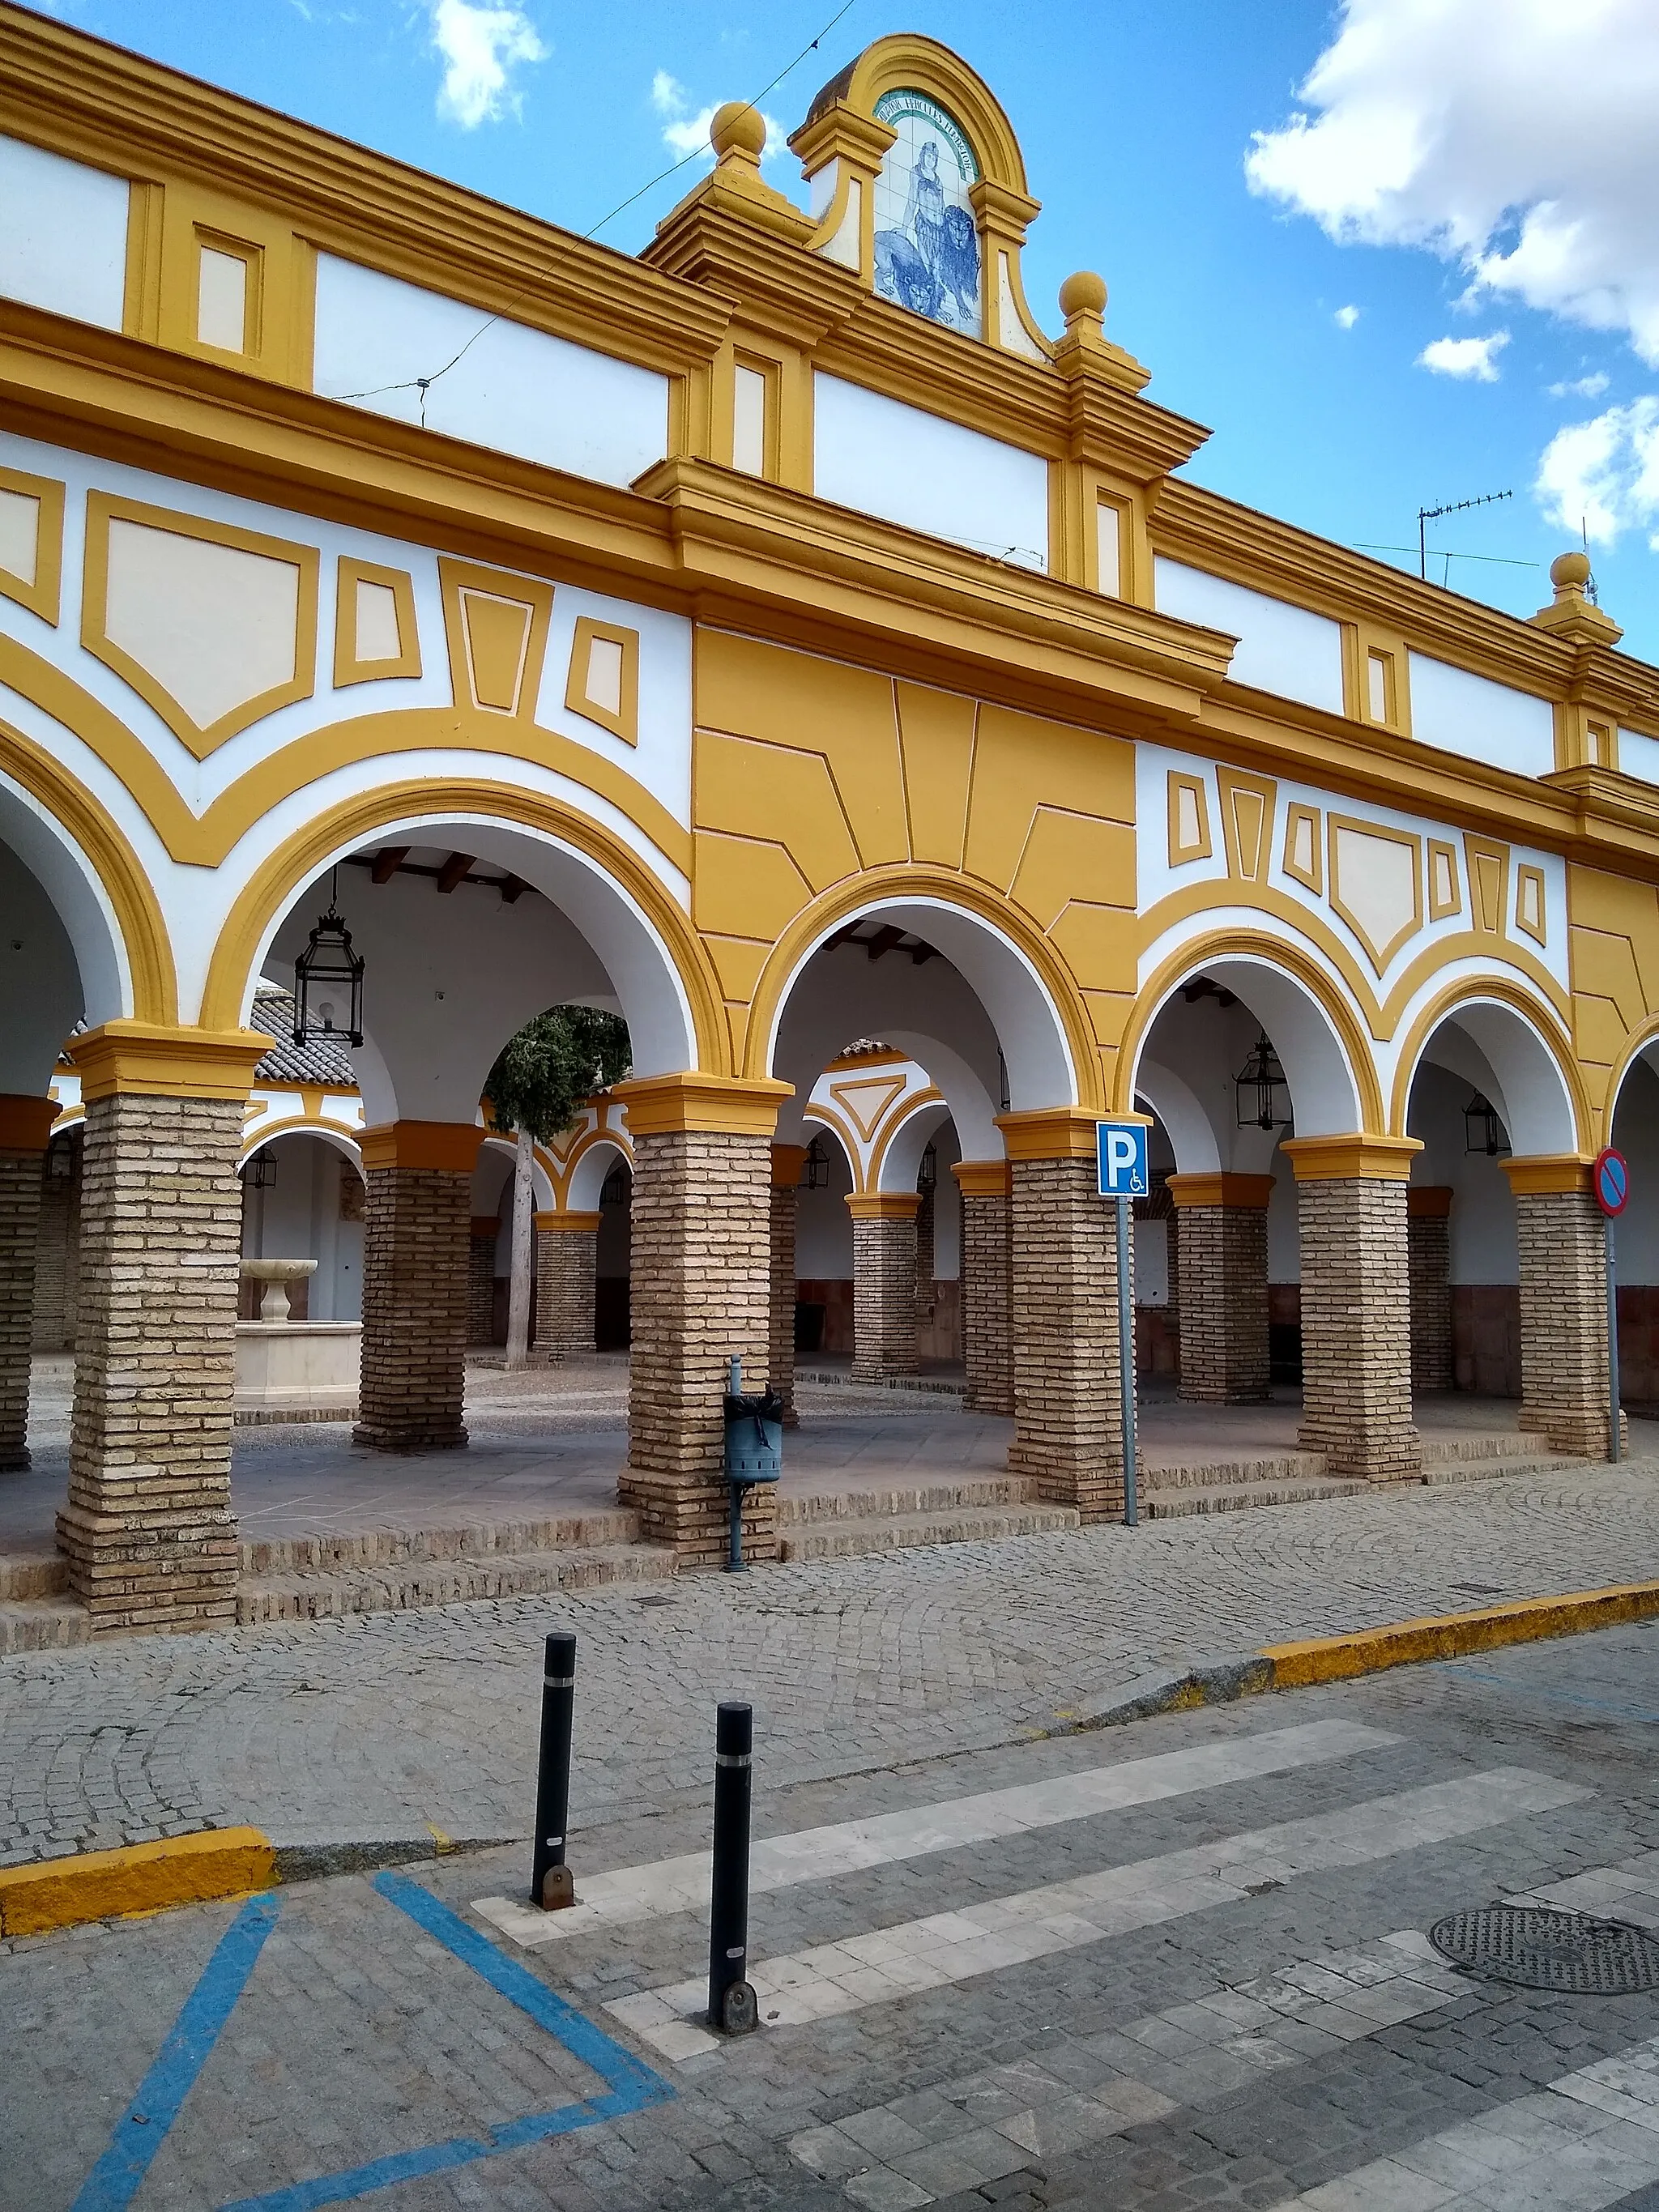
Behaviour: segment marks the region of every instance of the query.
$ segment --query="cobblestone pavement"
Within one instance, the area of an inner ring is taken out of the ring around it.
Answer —
[[[190,1638],[127,1639],[0,1660],[0,1861],[96,1848],[217,1823],[252,1821],[283,1842],[426,1838],[428,1821],[456,1838],[524,1835],[530,1818],[541,1637],[554,1626],[575,1629],[580,1672],[575,1824],[658,1808],[702,1789],[708,1709],[722,1695],[751,1698],[779,1780],[827,1777],[1019,1739],[1182,1666],[1247,1653],[1266,1642],[1640,1578],[1659,1572],[1659,1466],[1636,1462],[1120,1528],[1115,1527],[678,1580],[671,1584],[523,1597],[421,1613],[262,1626]]]
[[[1540,2212],[1651,2205],[1659,2171],[1659,1996],[1544,1994],[1447,1970],[1424,1939],[1441,1915],[1506,1895],[1539,1894],[1659,1925],[1659,1628],[1628,1629],[1091,1733],[923,1758],[834,1781],[792,1782],[781,1731],[759,1732],[756,1832],[772,1837],[876,1815],[909,1840],[875,1864],[780,1882],[753,1899],[750,1956],[758,1962],[833,1943],[860,1957],[922,1914],[941,1935],[988,1924],[998,1901],[1049,1883],[1137,1893],[1136,1912],[1107,1927],[1071,1928],[1068,1948],[902,1996],[864,1990],[852,2008],[673,2060],[629,2027],[629,2001],[706,1965],[706,1919],[667,1895],[655,1914],[520,1949],[474,1908],[480,1897],[524,1889],[521,1848],[439,1858],[413,1876],[343,1877],[290,1887],[266,1907],[212,1906],[13,1943],[0,1958],[6,2212],[132,2203],[135,2212],[289,2211],[346,2201],[404,2212],[485,2205],[550,2212],[881,2212],[937,2203],[946,2212],[1180,2212],[1203,2204],[1329,2212]],[[707,1794],[676,1793],[646,1814],[590,1819],[573,1852],[579,1879],[707,1847]],[[168,2031],[225,1937],[255,1913],[270,1930],[194,2082]],[[984,1840],[984,1792],[1033,1814],[1000,1841]],[[1278,1872],[1240,1887],[1228,1875],[1277,1850]],[[906,1814],[933,1808],[937,1848]]]

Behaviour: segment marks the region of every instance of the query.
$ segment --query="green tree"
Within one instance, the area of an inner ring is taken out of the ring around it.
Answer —
[[[632,1057],[626,1024],[617,1015],[587,1007],[560,1005],[536,1017],[507,1043],[491,1070],[485,1086],[493,1128],[516,1133],[507,1356],[508,1369],[521,1369],[528,1364],[529,1318],[534,1144],[550,1144],[574,1121],[583,1101],[629,1073]]]

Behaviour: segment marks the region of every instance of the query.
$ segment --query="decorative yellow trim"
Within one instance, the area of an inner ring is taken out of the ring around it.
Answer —
[[[62,482],[0,466],[0,492],[9,492],[37,502],[34,573],[29,580],[0,566],[0,592],[55,627],[59,618],[62,551],[65,488]]]
[[[50,1097],[39,1097],[25,1094],[0,1094],[0,1152],[40,1153],[46,1150],[58,1111],[56,1101]]]
[[[879,38],[859,55],[835,87],[836,96],[862,116],[872,118],[877,103],[887,92],[914,88],[927,93],[954,118],[970,142],[983,176],[1024,196],[1028,187],[1019,146],[1005,112],[982,80],[954,53],[932,40],[913,33],[896,33]],[[819,117],[816,103],[807,127]]]
[[[538,1211],[532,1215],[533,1224],[538,1234],[589,1232],[598,1231],[604,1217],[600,1212],[566,1211]]]
[[[1430,923],[1437,922],[1463,911],[1456,847],[1448,841],[1429,838],[1426,847],[1427,908]]]
[[[199,762],[227,739],[281,708],[310,696],[313,693],[319,556],[315,548],[93,490],[88,493],[81,635],[82,644],[142,696]],[[294,676],[237,706],[207,726],[199,726],[162,685],[106,633],[110,525],[121,520],[159,532],[251,554],[294,568],[299,572]]]
[[[864,909],[909,898],[935,899],[989,926],[1010,939],[1034,969],[1060,1021],[1082,1103],[1091,1115],[1105,1097],[1098,1047],[1081,989],[1047,938],[1036,930],[1024,911],[973,878],[908,862],[868,868],[826,891],[797,912],[770,948],[751,999],[743,1059],[745,1073],[761,1075],[776,1011],[809,946]]]
[[[1291,1159],[1295,1180],[1299,1183],[1357,1178],[1402,1182],[1409,1182],[1413,1158],[1425,1149],[1419,1139],[1366,1133],[1291,1139],[1282,1142],[1280,1149]]]
[[[310,1114],[250,1125],[246,1131],[242,1159],[249,1158],[254,1152],[278,1138],[308,1134],[343,1139],[360,1152],[362,1131],[356,1126],[339,1122],[320,1115]],[[258,1110],[251,1105],[252,1113]]]
[[[1541,868],[1533,864],[1519,864],[1516,871],[1515,921],[1516,928],[1542,946],[1547,945],[1547,896],[1545,875]]]
[[[1346,712],[1350,720],[1406,738],[1411,737],[1408,651],[1405,637],[1394,629],[1364,620],[1343,623],[1342,647]]]
[[[198,222],[191,226],[192,251],[187,279],[188,331],[196,348],[204,353],[237,362],[258,362],[264,352],[264,248],[260,244],[239,238]],[[232,349],[202,336],[200,287],[204,257],[208,252],[240,263],[244,270],[242,343]]]
[[[1290,802],[1287,808],[1281,859],[1282,872],[1317,896],[1323,896],[1323,855],[1321,810],[1302,802]]]
[[[861,1190],[868,1187],[868,1179],[863,1170],[864,1148],[853,1128],[841,1115],[832,1109],[809,1102],[804,1110],[803,1121],[809,1127],[820,1127],[834,1135],[848,1164],[854,1189]]]
[[[1169,866],[1174,867],[1211,858],[1213,851],[1209,813],[1206,776],[1170,770],[1167,778],[1166,801]],[[1195,811],[1194,835],[1189,842],[1182,834],[1182,802],[1184,796],[1192,799]]]
[[[1331,812],[1327,817],[1328,903],[1358,938],[1380,979],[1401,945],[1423,928],[1423,881],[1421,840],[1416,836],[1367,820]],[[1413,906],[1411,918],[1401,925],[1383,945],[1376,943],[1367,925],[1344,897],[1340,886],[1340,841],[1343,831],[1409,848],[1412,857]]]
[[[472,1174],[477,1165],[478,1151],[488,1132],[477,1125],[401,1120],[364,1128],[357,1139],[365,1170],[389,1169]]]
[[[919,1112],[944,1103],[944,1094],[931,1085],[902,1098],[884,1123],[880,1126],[872,1143],[867,1183],[872,1188],[879,1185],[884,1161],[897,1135]]]
[[[554,597],[553,586],[540,580],[441,557],[438,566],[453,696],[457,708],[534,722]]]
[[[1513,1158],[1499,1161],[1515,1196],[1567,1194],[1589,1195],[1592,1187],[1593,1156],[1559,1155]]]
[[[640,638],[637,630],[580,617],[574,626],[564,703],[568,711],[599,726],[629,745],[637,745]],[[612,711],[590,696],[592,649],[596,641],[617,646],[620,650],[619,706]]]
[[[905,1091],[908,1078],[901,1075],[847,1079],[830,1084],[830,1096],[854,1123],[862,1144],[871,1144],[886,1113]],[[872,1100],[862,1096],[867,1092],[875,1094]]]
[[[1097,1117],[1093,1112],[1077,1108],[1034,1109],[994,1116],[997,1127],[1001,1131],[1009,1162],[1082,1158],[1092,1160],[1098,1157]],[[1152,1116],[1131,1111],[1116,1117],[1152,1126]]]
[[[629,893],[659,935],[685,990],[701,1061],[720,1073],[730,1064],[717,981],[701,942],[682,909],[627,844],[574,809],[530,792],[436,777],[384,787],[342,801],[295,832],[257,868],[228,913],[214,949],[204,995],[204,1022],[239,1018],[257,947],[270,925],[331,853],[367,840],[398,820],[454,812],[483,817],[556,838],[586,856]]]
[[[633,1137],[703,1131],[771,1137],[781,1105],[794,1094],[791,1085],[770,1079],[739,1080],[692,1071],[626,1081],[613,1086],[612,1095],[625,1105]]]
[[[1417,1014],[1398,1050],[1391,1099],[1390,1127],[1398,1133],[1405,1133],[1411,1091],[1426,1042],[1443,1021],[1455,1017],[1459,1006],[1494,1000],[1510,1007],[1532,1027],[1552,1055],[1567,1088],[1577,1131],[1588,1135],[1595,1121],[1581,1069],[1566,1027],[1571,1011],[1558,986],[1540,969],[1534,979],[1548,981],[1559,1004],[1539,1004],[1511,979],[1503,976],[1462,977],[1445,988]],[[1491,955],[1491,946],[1478,939],[1460,937],[1440,948],[1443,960]],[[1509,957],[1521,957],[1518,948],[1510,948]]]
[[[1229,876],[1235,882],[1259,885],[1266,884],[1271,862],[1277,791],[1277,781],[1221,766],[1217,770],[1222,823]]]
[[[1510,852],[1507,844],[1466,832],[1463,838],[1473,927],[1479,935],[1504,937],[1506,930]]]
[[[810,1148],[806,1146],[774,1142],[772,1148],[772,1183],[775,1188],[794,1188],[799,1183],[800,1174]]]
[[[367,681],[396,678],[418,678],[422,672],[412,578],[408,572],[341,556],[337,563],[332,683],[336,690]],[[365,659],[359,655],[357,635],[358,584],[371,584],[392,591],[400,652],[391,659]]]
[[[560,1194],[567,1192],[577,1165],[590,1150],[604,1144],[617,1151],[631,1170],[635,1157],[625,1127],[601,1125],[580,1134],[568,1153],[548,1164],[549,1176]]]
[[[171,1027],[120,1018],[79,1035],[73,1039],[73,1059],[81,1078],[82,1103],[86,1105],[117,1094],[246,1102],[258,1060],[273,1048],[270,1036],[242,1029],[222,1030]]]
[[[155,888],[123,831],[99,802],[41,746],[8,724],[0,721],[0,767],[35,799],[84,857],[109,899],[127,956],[135,1019],[166,1025],[178,1023],[177,977],[167,927]],[[0,678],[9,675],[4,639],[0,639]]]
[[[921,1205],[921,1192],[885,1192],[872,1189],[845,1194],[844,1201],[854,1220],[910,1220],[915,1218]]]
[[[1132,1074],[1147,1029],[1176,986],[1217,959],[1235,957],[1257,959],[1294,977],[1316,1001],[1333,1024],[1358,1098],[1364,1128],[1381,1133],[1384,1127],[1384,1109],[1380,1085],[1366,1037],[1349,1002],[1340,994],[1328,970],[1300,947],[1253,930],[1229,929],[1201,936],[1176,950],[1139,991],[1117,1055],[1114,1114],[1127,1109],[1133,1103]],[[1282,902],[1291,916],[1305,922],[1307,916],[1287,898]],[[1272,892],[1262,893],[1263,903],[1271,907]]]
[[[1607,1070],[1607,1083],[1603,1099],[1594,1117],[1583,1126],[1595,1132],[1590,1141],[1611,1142],[1613,1121],[1622,1088],[1636,1062],[1659,1037],[1659,1014],[1655,1014],[1626,1036],[1623,1056]]]
[[[1178,1212],[1197,1207],[1219,1207],[1250,1211],[1265,1210],[1270,1203],[1275,1185],[1274,1176],[1198,1171],[1171,1175],[1166,1182],[1172,1203]]]
[[[994,1160],[958,1161],[951,1164],[950,1171],[957,1182],[963,1197],[1009,1197],[1012,1187],[1011,1168],[1007,1158]]]

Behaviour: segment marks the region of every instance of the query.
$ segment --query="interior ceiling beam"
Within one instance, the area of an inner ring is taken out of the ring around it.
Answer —
[[[382,885],[388,882],[408,856],[410,848],[405,845],[384,848],[374,857],[371,866],[371,879],[375,885]]]
[[[473,855],[453,852],[438,870],[436,882],[439,893],[450,895],[466,878],[473,864]]]

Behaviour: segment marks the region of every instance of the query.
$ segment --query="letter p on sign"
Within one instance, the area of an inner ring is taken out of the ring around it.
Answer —
[[[1098,1190],[1101,1195],[1112,1198],[1145,1197],[1150,1194],[1146,1127],[1141,1122],[1097,1122]]]

